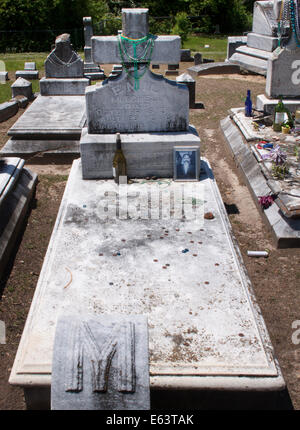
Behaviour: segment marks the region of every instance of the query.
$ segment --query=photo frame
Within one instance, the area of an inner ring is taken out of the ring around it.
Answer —
[[[187,182],[195,181],[199,181],[200,169],[200,148],[197,146],[175,146],[173,149],[173,175],[174,181],[183,181]]]

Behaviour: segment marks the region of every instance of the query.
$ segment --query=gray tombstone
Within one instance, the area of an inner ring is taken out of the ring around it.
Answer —
[[[197,53],[195,54],[194,55],[194,65],[197,65],[202,64],[202,55],[201,53]]]
[[[34,96],[32,90],[32,83],[23,78],[19,77],[12,85],[11,87],[12,91],[12,96],[13,98],[17,96],[25,96],[28,100],[32,100]]]
[[[84,64],[84,75],[94,80],[100,80],[105,79],[105,75],[103,70],[99,66],[93,62],[92,56],[92,52],[91,39],[93,35],[92,17],[83,17],[84,31],[85,46],[84,47],[84,55],[85,59]]]
[[[65,33],[57,37],[55,41],[55,49],[50,53],[45,62],[45,74],[46,78],[83,78],[83,62],[79,55],[75,52],[71,44],[70,35]]]
[[[139,315],[128,316],[124,315],[82,315],[84,316],[71,315],[61,317],[58,321],[56,329],[53,358],[51,388],[51,410],[136,410],[150,409],[150,405],[148,335],[147,318]]]

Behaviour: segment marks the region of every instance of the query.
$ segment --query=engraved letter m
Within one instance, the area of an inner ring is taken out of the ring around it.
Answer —
[[[71,373],[67,372],[67,382],[66,391],[79,392],[83,390],[83,364],[84,358],[88,358],[91,364],[93,392],[106,392],[107,390],[109,373],[113,357],[117,351],[118,388],[118,392],[135,392],[135,341],[134,324],[130,322],[115,323],[110,330],[109,335],[107,335],[108,329],[104,328],[105,337],[105,341],[99,345],[91,328],[94,325],[87,322],[83,322],[74,326],[73,347],[73,357],[71,365]]]

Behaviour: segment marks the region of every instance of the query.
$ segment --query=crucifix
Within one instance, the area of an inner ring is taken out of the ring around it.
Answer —
[[[138,56],[142,56],[145,49],[146,44],[150,38],[149,36],[148,13],[148,9],[136,8],[138,9],[122,9],[122,35],[114,36],[96,36],[92,37],[92,49],[93,61],[98,64],[113,64],[122,62],[122,51],[120,54],[120,46],[127,42],[125,49],[131,57],[135,47]],[[158,64],[179,64],[180,58],[181,38],[178,36],[152,36],[153,44],[153,48],[151,54],[151,62]],[[131,46],[126,46],[129,45],[131,40]]]

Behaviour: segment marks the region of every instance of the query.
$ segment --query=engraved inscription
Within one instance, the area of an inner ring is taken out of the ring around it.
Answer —
[[[92,387],[93,392],[106,392],[108,388],[109,375],[112,365],[113,358],[117,353],[118,385],[118,392],[135,392],[135,335],[134,324],[130,322],[125,322],[121,324],[112,324],[109,335],[105,335],[105,340],[100,345],[97,341],[94,332],[86,321],[82,323],[74,325],[72,332],[73,340],[73,356],[71,366],[71,372],[66,384],[66,392],[79,392],[83,390],[84,377],[83,366],[84,360],[88,359],[91,365]]]

